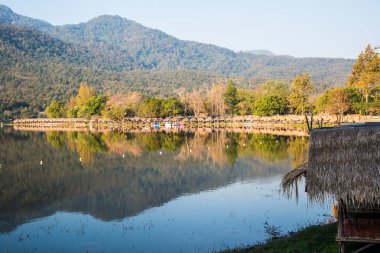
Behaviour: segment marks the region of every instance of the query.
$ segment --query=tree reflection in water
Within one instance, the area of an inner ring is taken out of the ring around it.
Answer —
[[[0,232],[10,231],[27,220],[40,217],[45,217],[57,211],[78,211],[87,213],[104,220],[115,220],[134,215],[148,208],[161,205],[186,193],[195,193],[224,186],[237,180],[271,176],[285,173],[289,165],[289,159],[295,164],[304,159],[308,142],[308,138],[245,133],[235,133],[222,130],[209,132],[202,131],[170,133],[159,132],[141,133],[106,132],[102,133],[80,132],[21,132],[8,129],[0,133],[0,145],[7,148],[2,150],[0,157],[2,165],[0,172]]]

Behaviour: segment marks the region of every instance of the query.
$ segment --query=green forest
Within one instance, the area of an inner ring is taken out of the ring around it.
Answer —
[[[144,97],[141,93],[133,92],[126,95],[117,95],[109,96],[99,93],[92,87],[86,84],[81,84],[77,94],[66,101],[54,101],[45,109],[46,116],[54,118],[67,117],[75,118],[80,117],[88,118],[97,115],[119,121],[127,117],[137,116],[142,117],[169,117],[181,115],[209,116],[240,115],[253,115],[266,116],[290,114],[303,114],[307,112],[322,113],[333,115],[356,114],[380,114],[380,56],[369,44],[366,49],[360,54],[344,87],[331,88],[319,94],[313,93],[314,86],[308,73],[297,75],[291,82],[271,80],[265,82],[254,89],[240,88],[231,80],[226,83],[215,83],[208,89],[202,89],[190,91],[180,90],[177,95],[165,98],[153,97]]]

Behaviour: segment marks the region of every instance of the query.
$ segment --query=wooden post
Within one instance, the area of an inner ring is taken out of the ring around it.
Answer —
[[[311,119],[310,128],[312,131],[313,127],[313,112],[311,109]]]
[[[342,253],[346,253],[345,248],[345,243],[343,242],[339,242],[339,248],[340,248],[339,252]]]

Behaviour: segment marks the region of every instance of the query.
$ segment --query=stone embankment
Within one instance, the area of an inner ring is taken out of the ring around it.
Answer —
[[[286,115],[282,116],[274,116],[270,117],[250,116],[220,117],[192,117],[154,118],[138,118],[140,117],[126,118],[120,122],[114,121],[99,117],[94,117],[91,119],[47,118],[25,119],[19,119],[14,121],[14,126],[16,130],[40,131],[87,131],[102,132],[112,130],[131,132],[172,131],[170,132],[183,131],[210,131],[222,128],[231,131],[245,133],[264,133],[280,135],[289,135],[304,136],[308,135],[308,131],[304,128],[293,126],[296,124],[305,124],[306,120],[304,116],[292,115]],[[347,115],[341,118],[342,123],[372,122],[375,121],[380,122],[380,117],[355,115]],[[328,124],[336,124],[336,116],[318,115],[313,117],[314,126],[319,123]]]
[[[285,125],[294,124],[305,124],[306,120],[304,116],[294,115],[282,115],[266,117],[262,116],[252,116],[221,117],[180,117],[158,118],[139,118],[141,117],[126,118],[121,121],[114,121],[109,119],[98,117],[93,117],[92,119],[78,118],[46,118],[24,119],[18,119],[14,121],[14,125],[21,126],[37,126],[37,125],[49,127],[62,127],[85,128],[94,125],[143,125],[158,124],[173,123],[184,126],[195,125],[200,125],[200,126],[209,124],[218,125],[234,124],[235,125],[264,125],[281,124]],[[380,121],[380,116],[344,115],[341,119],[341,123],[372,122],[375,121]],[[313,118],[313,124],[320,122],[328,124],[337,124],[337,117],[329,115],[315,115]]]

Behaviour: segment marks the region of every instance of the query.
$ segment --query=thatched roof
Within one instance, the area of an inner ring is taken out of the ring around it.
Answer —
[[[213,122],[213,120],[214,120],[212,116],[210,116],[203,121],[208,122]]]
[[[240,122],[244,121],[246,117],[244,116],[234,116],[233,119],[233,121]]]
[[[310,135],[309,146],[309,158],[302,170],[306,171],[306,183],[309,198],[314,201],[322,201],[328,196],[332,196],[336,199],[342,200],[352,206],[359,207],[363,207],[375,205],[380,206],[380,125],[369,125],[358,126],[347,126],[329,129],[321,129],[313,130]],[[283,186],[290,185],[292,178],[299,177],[300,173],[292,172],[284,177]]]

